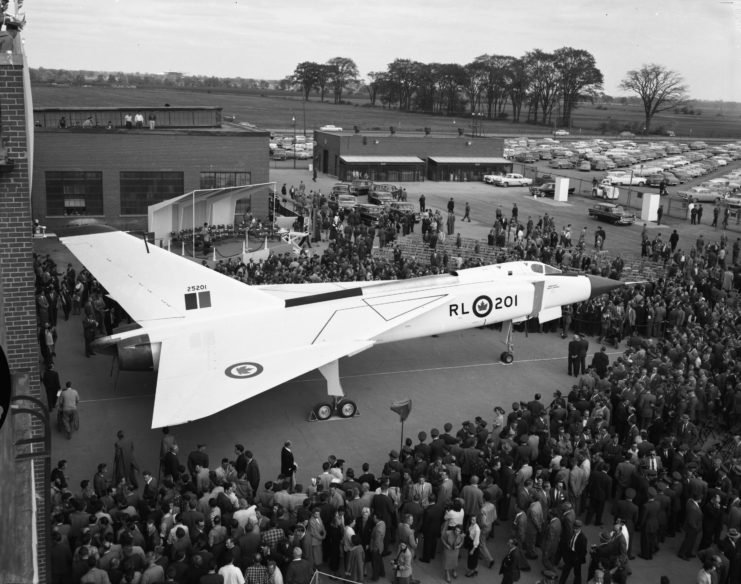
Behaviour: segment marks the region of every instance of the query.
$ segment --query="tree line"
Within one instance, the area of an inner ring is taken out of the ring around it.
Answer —
[[[594,57],[586,50],[564,47],[550,53],[537,49],[518,57],[485,54],[464,65],[453,63],[424,63],[407,59],[395,59],[385,70],[368,73],[368,81],[360,81],[359,88],[366,91],[371,107],[378,104],[403,111],[447,115],[481,114],[487,119],[502,119],[510,115],[516,123],[525,119],[536,123],[570,125],[572,114],[579,101],[595,98],[602,89],[603,75],[596,65]],[[323,101],[330,90],[336,103],[340,103],[345,89],[358,81],[358,69],[353,60],[346,57],[337,57],[324,64],[306,61],[298,64],[293,74],[286,79],[286,84],[301,88],[306,100],[315,90]]]
[[[366,92],[371,106],[380,105],[402,111],[444,115],[479,115],[489,120],[510,118],[515,122],[527,122],[570,127],[573,113],[579,103],[603,96],[603,74],[597,67],[593,55],[586,50],[563,46],[551,53],[536,49],[520,57],[484,54],[465,65],[453,63],[424,63],[407,59],[395,59],[385,70],[367,73],[368,81],[359,80],[357,66],[351,58],[336,57],[324,63],[306,61],[299,63],[293,73],[281,82],[283,88],[299,88],[306,100],[315,91],[323,102],[330,91],[336,103],[342,103],[342,97],[347,89]],[[645,112],[644,132],[650,131],[652,118],[658,113],[685,105],[689,102],[686,86],[678,73],[656,64],[649,64],[627,72],[620,85],[622,89],[635,93]]]

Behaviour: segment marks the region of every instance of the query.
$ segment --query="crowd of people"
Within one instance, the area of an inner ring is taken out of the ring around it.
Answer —
[[[490,416],[421,431],[374,474],[367,463],[331,456],[301,484],[281,453],[281,475],[263,482],[255,456],[241,445],[216,463],[199,444],[183,461],[176,439],[167,431],[163,434],[160,469],[138,469],[131,439],[119,433],[112,474],[102,461],[79,486],[68,484],[63,460],[52,474],[52,581],[56,584],[101,583],[254,584],[308,583],[315,568],[357,582],[385,577],[403,584],[415,581],[416,562],[438,562],[441,575],[449,582],[465,564],[465,575],[475,577],[481,565],[501,573],[504,584],[517,581],[522,570],[542,571],[546,581],[626,582],[635,566],[634,556],[651,561],[662,548],[685,560],[698,557],[702,565],[696,581],[729,584],[741,581],[741,437],[737,435],[741,413],[738,252],[719,254],[729,243],[697,244],[686,254],[675,243],[656,280],[565,308],[558,332],[579,335],[568,358],[574,385],[555,392],[550,404],[539,394],[506,410],[498,404]],[[219,262],[215,268],[251,284],[407,278],[446,271],[450,264],[405,256],[397,245],[391,259],[374,255],[366,234],[343,223],[323,254],[273,255],[263,262]],[[86,340],[111,332],[123,315],[86,270],[60,272],[51,257],[35,257],[40,346],[46,372],[54,371],[56,319],[80,315]],[[553,263],[559,252],[587,254],[584,233],[572,244],[568,227],[557,231],[552,218],[506,221],[499,215],[494,231],[516,224],[514,255]],[[587,266],[589,272],[619,277],[622,266],[617,259]],[[51,408],[61,392],[58,375],[43,376]],[[624,343],[625,351],[612,361],[602,342]],[[590,542],[583,527],[594,523],[603,532]],[[60,415],[62,431],[74,430],[74,416]],[[589,339],[597,344],[590,360]],[[501,259],[514,258],[510,248]],[[605,239],[596,235],[595,248]],[[476,265],[476,257],[461,265]]]

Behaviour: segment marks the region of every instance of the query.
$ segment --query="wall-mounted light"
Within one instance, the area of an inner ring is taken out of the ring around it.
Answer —
[[[374,140],[374,144],[377,145],[379,144],[379,140]]]

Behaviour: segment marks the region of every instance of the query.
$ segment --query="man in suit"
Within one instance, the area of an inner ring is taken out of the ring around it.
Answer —
[[[313,568],[311,562],[303,558],[303,553],[301,547],[294,547],[292,553],[293,559],[288,565],[285,580],[286,584],[309,584],[313,574]]]
[[[630,560],[634,558],[632,550],[634,535],[636,527],[639,523],[639,507],[632,501],[636,494],[635,489],[628,488],[625,493],[625,498],[617,501],[614,507],[614,518],[622,521],[628,531],[628,548],[627,552]]]
[[[574,531],[567,543],[566,547],[562,551],[564,562],[564,567],[561,576],[559,580],[559,584],[565,584],[569,575],[573,570],[574,575],[573,584],[581,584],[582,580],[582,565],[586,562],[587,548],[587,538],[582,532],[582,523],[579,519],[574,522]]]
[[[502,580],[502,584],[512,584],[520,580],[520,566],[524,559],[521,551],[518,546],[518,540],[512,537],[508,542],[508,550],[503,559],[500,569],[500,573],[503,577]]]
[[[690,496],[687,500],[685,511],[685,518],[683,526],[684,538],[682,543],[678,552],[678,557],[686,561],[695,556],[693,552],[697,539],[702,527],[703,514],[699,504],[699,499],[694,498],[694,496]]]
[[[735,528],[730,528],[725,536],[721,541],[719,547],[729,562],[729,575],[727,581],[728,583],[741,581],[741,533]]]
[[[579,354],[580,346],[578,333],[573,335],[573,340],[568,343],[568,375],[571,376],[572,374],[577,378],[579,374]]]
[[[291,448],[292,444],[291,441],[286,441],[281,451],[281,475],[290,480],[292,489],[295,485],[295,475],[297,468]]]
[[[599,463],[595,471],[591,473],[588,481],[589,503],[589,507],[586,517],[586,523],[589,524],[593,515],[595,517],[595,526],[602,526],[602,520],[606,501],[610,498],[612,490],[612,479],[607,473],[607,467],[606,463]]]
[[[648,487],[648,499],[642,508],[639,523],[641,531],[641,557],[644,559],[652,559],[654,553],[658,551],[658,542],[660,503],[656,499],[656,490],[652,487]]]
[[[589,345],[589,343],[583,335],[580,335],[578,341],[578,358],[579,362],[575,376],[579,376],[579,372],[586,372],[586,361]]]
[[[445,509],[444,505],[437,501],[433,493],[429,498],[430,504],[424,511],[421,524],[421,531],[423,538],[423,548],[421,562],[429,563],[436,555],[437,544],[444,518],[445,513]]]
[[[259,487],[260,481],[260,473],[259,466],[251,451],[246,451],[245,455],[247,462],[245,473],[245,478],[252,488],[253,496],[255,496]]]

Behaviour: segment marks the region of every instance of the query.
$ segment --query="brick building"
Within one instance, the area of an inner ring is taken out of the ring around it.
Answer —
[[[27,109],[30,99],[28,68],[18,35],[13,53],[3,53],[0,63],[0,343],[7,360],[0,359],[0,367],[8,369],[0,372],[0,395],[5,413],[0,416],[0,500],[4,504],[0,514],[0,570],[4,582],[30,583],[47,581],[49,490],[46,486],[49,469],[49,451],[43,444],[49,436],[48,413],[45,406],[28,399],[40,397],[39,364],[34,290],[35,278],[33,266],[32,221],[30,204],[29,162],[32,157],[31,124]],[[24,440],[41,441],[33,444],[18,443]],[[8,401],[13,400],[12,410],[8,411]],[[36,493],[32,493],[33,485],[39,485]]]
[[[513,163],[503,158],[504,139],[498,138],[457,134],[393,133],[365,133],[317,131],[315,135],[316,144],[314,152],[318,172],[335,176],[342,180],[352,180],[354,175],[367,176],[372,180],[397,182],[430,180],[439,181],[480,181],[485,174],[511,172]]]
[[[33,213],[51,232],[78,217],[92,217],[121,229],[146,230],[148,206],[198,189],[218,188],[268,182],[269,133],[222,122],[221,108],[204,107],[200,108],[154,108],[138,110],[119,108],[47,108],[34,110],[35,130],[35,149],[32,198]],[[239,211],[248,208],[259,217],[268,217],[268,188],[253,190]],[[140,113],[144,119],[143,127],[126,128],[126,116]],[[148,129],[149,115],[156,116],[155,130]],[[62,117],[65,127],[59,127]]]

